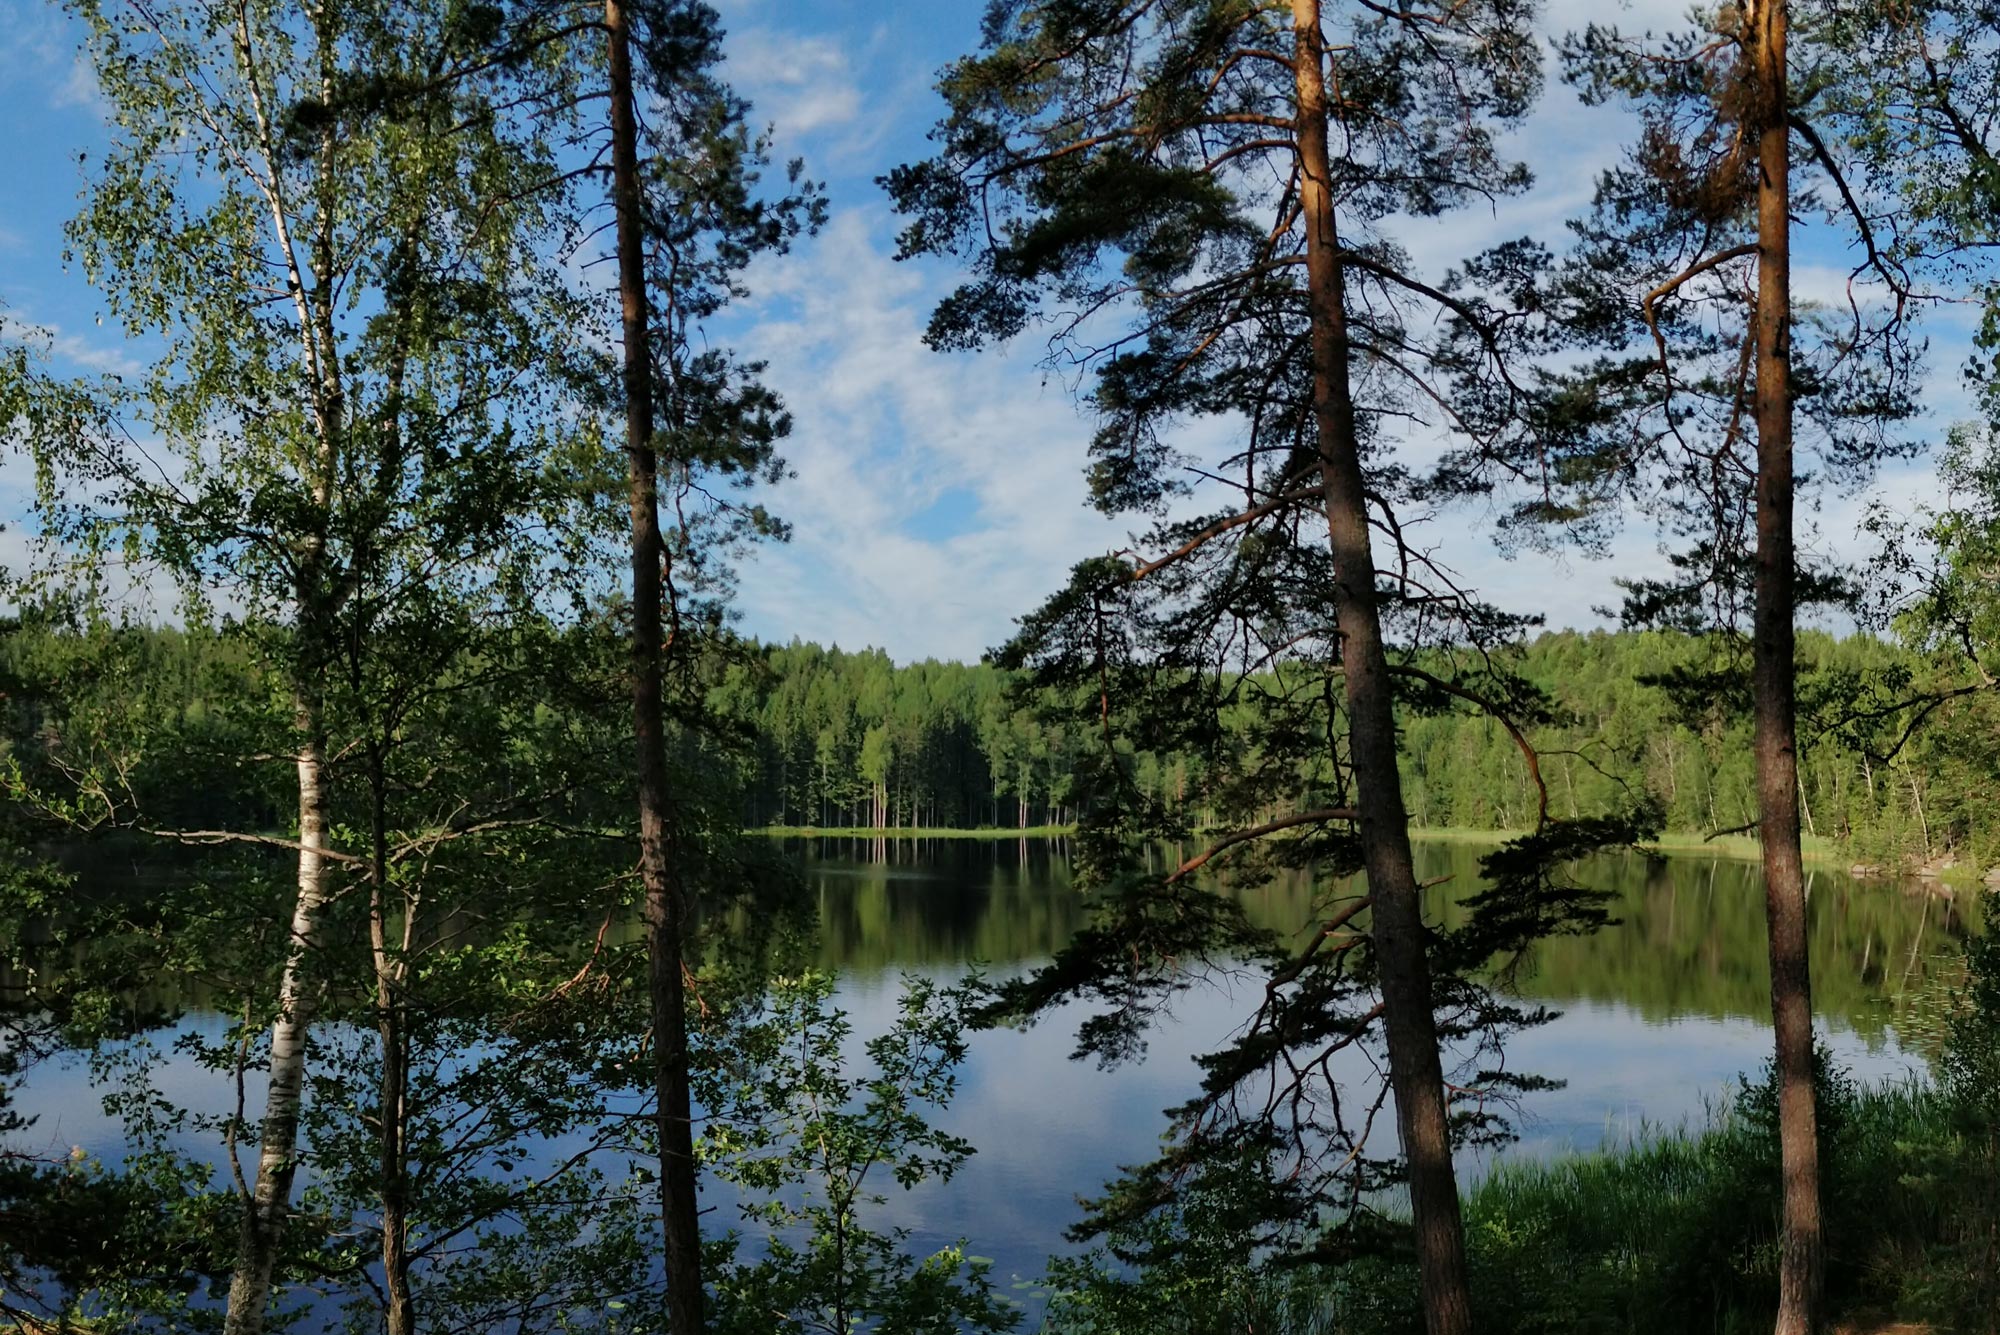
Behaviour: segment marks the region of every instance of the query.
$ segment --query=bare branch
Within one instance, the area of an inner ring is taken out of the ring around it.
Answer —
[[[1180,547],[1163,556],[1136,566],[1131,573],[1131,579],[1135,582],[1191,554],[1218,536],[1272,514],[1300,500],[1322,494],[1323,486],[1317,484],[1283,493],[1269,502],[1220,521],[1199,532]]]
[[[1174,884],[1205,865],[1220,853],[1234,846],[1261,838],[1280,831],[1306,825],[1338,821],[1353,821],[1359,818],[1357,811],[1349,806],[1318,809],[1297,813],[1229,834],[1220,839],[1203,852],[1184,862],[1166,880],[1165,884]]]

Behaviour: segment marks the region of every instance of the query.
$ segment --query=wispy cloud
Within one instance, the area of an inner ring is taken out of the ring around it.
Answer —
[[[55,324],[38,322],[0,312],[0,337],[25,343],[56,360],[86,370],[123,377],[137,377],[145,371],[144,364],[124,350],[99,341],[67,332]]]
[[[80,53],[71,57],[68,74],[54,86],[50,96],[51,105],[57,109],[82,108],[109,115],[110,106],[102,91],[93,68]]]
[[[774,29],[750,28],[729,37],[727,72],[733,84],[752,100],[759,118],[771,122],[787,137],[808,135],[853,123],[861,115],[864,97],[855,65],[843,43],[831,37],[789,35]]]
[[[887,258],[885,210],[844,210],[818,241],[760,272],[743,351],[768,362],[768,380],[783,392],[799,423],[787,453],[798,475],[771,500],[795,525],[795,541],[755,557],[741,581],[747,628],[764,636],[886,648],[898,659],[974,656],[1007,638],[1013,623],[1059,587],[1076,560],[1129,546],[1128,526],[1088,509],[1082,473],[1090,426],[1067,385],[1037,364],[1034,344],[970,355],[938,355],[920,342],[924,322],[938,293],[935,278]],[[1614,577],[1658,573],[1666,567],[1649,530],[1636,529],[1617,540],[1609,557],[1534,552],[1498,559],[1491,516],[1462,510],[1411,523],[1409,537],[1502,606],[1545,612],[1554,625],[1597,625],[1596,609],[1620,601]],[[1192,425],[1177,442],[1209,460],[1226,450],[1237,424],[1212,419]],[[953,509],[957,532],[935,532],[925,519],[943,504]]]
[[[785,395],[799,425],[788,450],[798,476],[770,500],[796,525],[794,543],[762,553],[745,568],[741,595],[749,630],[765,635],[884,647],[899,658],[974,655],[1006,638],[1015,619],[1059,587],[1074,560],[1128,545],[1127,526],[1087,509],[1081,473],[1090,427],[1069,386],[1038,365],[1036,344],[975,355],[939,355],[921,344],[922,326],[953,275],[941,268],[892,262],[895,222],[868,182],[900,154],[924,152],[916,137],[940,109],[926,90],[941,57],[887,19],[887,38],[858,15],[828,33],[797,32],[787,9],[764,0],[730,0],[729,76],[778,130],[781,152],[803,151],[816,175],[833,168],[835,217],[825,233],[751,275],[757,295],[732,321],[741,350],[768,362],[767,380]],[[1394,229],[1432,274],[1502,238],[1531,234],[1561,246],[1564,220],[1587,209],[1598,172],[1614,164],[1637,128],[1634,118],[1610,108],[1585,108],[1560,80],[1551,54],[1549,88],[1537,112],[1513,135],[1513,149],[1541,175],[1532,194]],[[1619,603],[1616,580],[1665,572],[1652,521],[1638,514],[1603,556],[1526,553],[1502,560],[1494,544],[1496,517],[1470,505],[1420,523],[1411,535],[1497,605],[1544,612],[1555,626],[1598,624],[1597,608]],[[1592,21],[1661,34],[1687,25],[1686,0],[1553,0],[1540,25],[1547,39]],[[1858,552],[1857,528],[1869,497],[1829,498],[1811,540],[1829,551]],[[1177,441],[1207,459],[1222,452],[1235,425],[1223,420],[1194,425]],[[1884,478],[1884,493],[1920,493],[1930,472],[1914,467]],[[1802,263],[1802,283],[1819,295],[1825,275]]]
[[[797,526],[794,544],[762,555],[746,573],[742,595],[753,630],[886,648],[900,658],[975,655],[1006,636],[1010,618],[1036,606],[1078,558],[1120,545],[1120,528],[1085,508],[1081,468],[1088,429],[1063,385],[1046,383],[1028,356],[1015,352],[946,357],[923,346],[920,335],[937,290],[919,271],[888,259],[886,210],[849,209],[816,242],[762,271],[745,351],[765,360],[800,424],[788,452],[798,476],[773,500]],[[955,532],[933,532],[924,518],[942,503],[953,511]]]
[[[39,89],[47,107],[59,110],[83,107],[103,109],[104,103],[94,75],[77,46],[82,30],[55,6],[44,4],[11,4],[0,7],[0,73],[16,88]]]

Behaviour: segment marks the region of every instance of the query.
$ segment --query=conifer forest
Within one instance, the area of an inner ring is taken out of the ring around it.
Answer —
[[[2000,436],[2000,7],[1991,0],[883,0],[9,0],[0,17],[0,839],[0,1334],[1042,1335],[2000,1335]]]

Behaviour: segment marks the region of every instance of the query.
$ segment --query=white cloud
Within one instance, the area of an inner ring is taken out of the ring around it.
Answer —
[[[0,74],[16,87],[40,89],[48,107],[59,110],[78,108],[102,109],[103,103],[94,75],[80,52],[81,26],[65,16],[57,5],[12,3],[0,7]]]
[[[50,95],[51,105],[57,109],[84,108],[101,115],[109,115],[110,108],[91,66],[80,53],[72,57],[67,76],[55,86]]]
[[[920,333],[938,291],[920,270],[889,260],[884,235],[892,223],[881,210],[846,210],[817,242],[759,272],[743,352],[769,362],[768,380],[783,393],[799,424],[786,452],[798,475],[771,499],[796,528],[793,543],[759,554],[744,572],[741,597],[749,629],[763,636],[886,648],[898,659],[975,656],[1006,638],[1012,623],[1059,587],[1075,560],[1128,546],[1127,526],[1086,508],[1082,472],[1090,427],[1066,385],[1037,366],[1032,335],[1017,348],[944,356],[923,346]],[[1502,607],[1545,612],[1553,625],[1597,625],[1596,608],[1621,601],[1613,577],[1657,573],[1665,567],[1650,532],[1636,530],[1618,539],[1609,558],[1531,552],[1503,561],[1494,553],[1492,516],[1460,509],[1411,526],[1410,536]],[[1227,445],[1232,424],[1210,420],[1192,425],[1177,443],[1211,459]],[[954,532],[926,534],[917,520],[941,500],[961,499],[968,510]]]
[[[750,28],[729,37],[727,73],[733,84],[752,100],[758,120],[771,122],[788,139],[850,124],[862,114],[863,92],[852,60],[842,43],[826,37],[792,35],[768,29]]]
[[[1636,35],[1650,31],[1658,36],[1688,26],[1694,6],[1687,0],[1614,0],[1608,4],[1603,0],[1548,0],[1542,6],[1540,28],[1551,35],[1579,29],[1593,23]]]
[[[1015,350],[946,356],[927,349],[920,337],[936,293],[920,271],[888,259],[885,210],[843,210],[818,240],[756,275],[759,298],[743,351],[770,362],[769,381],[784,393],[799,425],[786,451],[798,474],[773,501],[796,524],[794,543],[758,557],[743,579],[743,599],[752,630],[858,647],[876,643],[901,658],[974,656],[1006,635],[1009,618],[1028,611],[1057,586],[1074,560],[1121,545],[1119,527],[1086,509],[1081,471],[1089,430],[1062,384],[1046,383],[1028,354]],[[919,518],[940,502],[953,506],[953,520],[926,534]]]
[[[54,324],[35,322],[0,312],[0,338],[21,341],[50,357],[92,371],[124,377],[137,377],[145,371],[143,363],[121,349],[101,342],[66,332]]]

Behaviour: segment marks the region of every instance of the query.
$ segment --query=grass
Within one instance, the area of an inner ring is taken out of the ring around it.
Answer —
[[[1775,1310],[1779,1207],[1774,1100],[1768,1083],[1752,1086],[1703,1125],[1654,1133],[1600,1152],[1501,1163],[1463,1198],[1467,1253],[1481,1335],[1708,1335],[1769,1330]],[[1822,1076],[1823,1197],[1830,1315],[1876,1327],[1895,1318],[1926,1324],[1901,1329],[1983,1331],[1992,1280],[1984,1276],[1983,1244],[1965,1245],[1990,1227],[1992,1201],[1975,1187],[1940,1188],[1939,1157],[1964,1144],[1953,1106],[1930,1085],[1911,1081],[1862,1090],[1836,1073]],[[1066,1293],[1047,1329],[1059,1335],[1423,1335],[1413,1262],[1393,1252],[1336,1267],[1270,1270],[1239,1266],[1222,1247],[1209,1266],[1102,1278]],[[1991,1161],[1959,1158],[1956,1177],[1991,1177]]]
[[[1774,1105],[1768,1085],[1754,1086],[1706,1127],[1658,1135],[1606,1152],[1500,1166],[1465,1200],[1468,1241],[1486,1319],[1494,1332],[1597,1331],[1606,1335],[1768,1329],[1775,1301],[1779,1204]],[[1958,1224],[1925,1174],[1926,1148],[1951,1142],[1952,1111],[1929,1085],[1908,1081],[1863,1090],[1835,1075],[1821,1083],[1823,1198],[1828,1248],[1828,1297],[1834,1309],[1944,1318],[1935,1300],[1940,1271],[1957,1264],[1952,1248]]]

